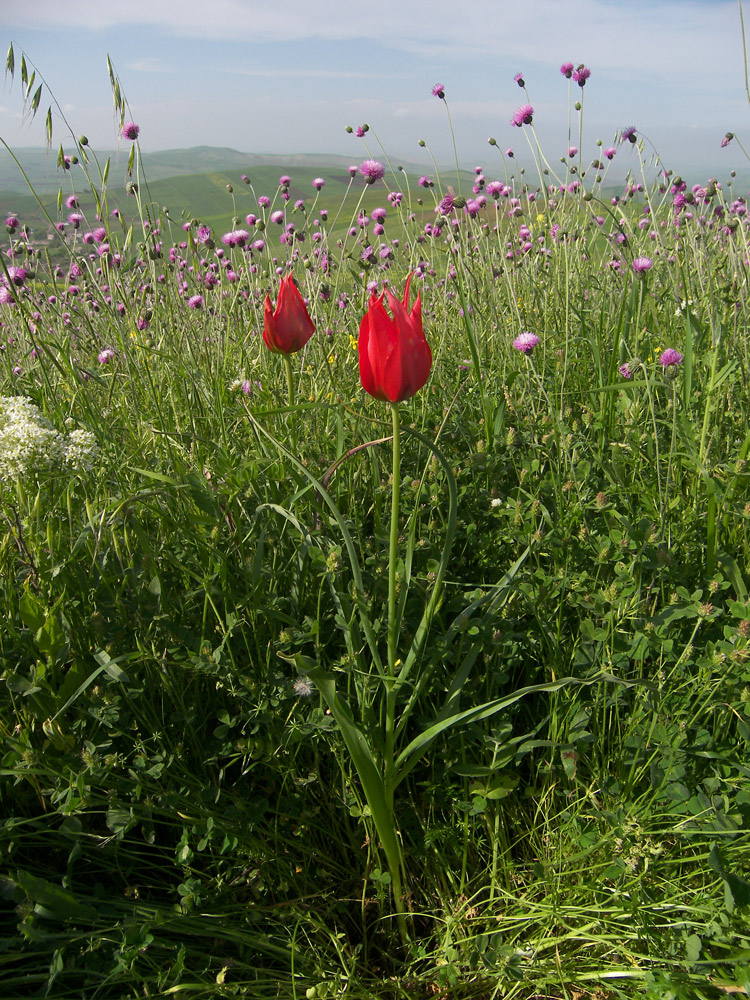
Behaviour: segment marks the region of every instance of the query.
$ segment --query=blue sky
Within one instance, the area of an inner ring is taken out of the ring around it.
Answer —
[[[5,37],[31,61],[50,86],[75,134],[84,132],[96,148],[112,148],[118,142],[105,59],[109,53],[140,131],[143,151],[216,144],[254,153],[337,153],[359,160],[366,154],[362,143],[344,129],[367,121],[392,158],[420,161],[419,139],[424,139],[440,164],[451,162],[452,142],[444,105],[430,94],[433,83],[444,83],[462,164],[491,166],[499,151],[487,147],[488,136],[524,155],[526,137],[508,124],[512,113],[527,98],[512,79],[521,70],[535,111],[534,123],[549,160],[556,161],[568,146],[569,86],[558,70],[563,61],[584,62],[592,72],[583,94],[573,85],[572,101],[584,97],[582,149],[593,159],[598,138],[608,145],[620,129],[632,124],[653,143],[666,165],[683,172],[695,167],[724,171],[749,165],[735,144],[720,151],[721,136],[729,129],[744,139],[749,121],[738,5],[733,1],[610,0],[475,0],[467,8],[453,0],[383,0],[369,4],[330,0],[131,0],[115,3],[108,0],[37,0],[3,5]],[[0,91],[0,136],[14,148],[44,144],[42,123],[22,124],[19,80]],[[55,120],[55,140],[65,139],[65,124]],[[578,115],[573,113],[573,140],[578,145]],[[381,153],[371,132],[370,152]]]

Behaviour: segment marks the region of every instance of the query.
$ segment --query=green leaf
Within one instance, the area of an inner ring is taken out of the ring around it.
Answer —
[[[750,905],[750,883],[726,869],[718,845],[713,842],[708,859],[709,865],[713,871],[720,875],[724,879],[725,899],[725,909],[731,913],[737,908],[741,908]]]
[[[411,741],[397,757],[394,768],[396,775],[396,786],[403,780],[416,764],[419,758],[440,734],[460,723],[476,722],[488,718],[509,707],[528,695],[546,692],[553,692],[571,686],[589,686],[596,683],[610,682],[629,687],[636,685],[652,686],[646,682],[637,681],[627,682],[608,674],[601,674],[589,679],[583,679],[572,677],[565,677],[555,682],[532,685],[518,690],[512,694],[461,712],[435,722]]]
[[[63,920],[68,919],[79,919],[92,920],[96,915],[96,910],[88,905],[80,903],[72,893],[58,885],[23,871],[18,871],[15,876],[15,882],[36,905],[44,908],[47,916]]]
[[[401,866],[401,849],[396,830],[392,806],[388,805],[383,777],[364,733],[354,720],[349,705],[337,694],[334,676],[320,667],[307,670],[308,676],[314,681],[335,719],[360,780],[375,826],[384,848],[391,873],[398,872]]]
[[[19,602],[19,610],[21,618],[25,626],[30,630],[36,633],[44,625],[46,616],[46,608],[26,589]]]

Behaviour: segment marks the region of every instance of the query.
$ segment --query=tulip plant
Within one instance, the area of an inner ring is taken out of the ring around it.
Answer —
[[[315,326],[309,315],[303,299],[291,274],[282,278],[275,310],[268,294],[264,303],[264,320],[263,339],[270,352],[283,354],[285,367],[290,411],[294,409],[294,383],[290,355],[302,349],[315,331]],[[296,426],[292,414],[292,447],[296,451]]]
[[[457,521],[457,488],[450,465],[435,444],[412,427],[408,430],[431,452],[444,472],[449,494],[447,526],[439,565],[419,624],[405,647],[399,648],[402,619],[410,582],[410,559],[399,560],[401,428],[398,404],[414,396],[428,381],[432,362],[431,350],[423,333],[420,295],[409,310],[410,277],[401,301],[388,289],[378,297],[372,295],[360,326],[358,346],[361,383],[366,392],[378,400],[390,403],[392,420],[392,489],[388,565],[387,652],[383,660],[365,597],[366,587],[357,552],[344,518],[324,484],[247,411],[257,430],[276,445],[295,469],[312,484],[334,518],[344,540],[352,575],[354,604],[371,662],[361,664],[359,633],[351,622],[347,636],[348,649],[360,666],[353,686],[358,700],[359,718],[337,688],[335,674],[299,652],[293,656],[279,655],[315,683],[335,720],[358,776],[387,861],[400,939],[405,946],[410,939],[404,896],[405,881],[404,858],[396,816],[396,790],[436,739],[450,727],[493,716],[528,694],[556,690],[566,686],[594,683],[566,677],[551,683],[530,685],[502,698],[460,710],[461,690],[479,653],[472,647],[459,663],[443,707],[426,727],[404,745],[407,724],[435,666],[423,658],[425,642],[438,606]],[[493,589],[463,610],[448,628],[444,640],[453,641],[478,612],[487,620],[497,613],[508,586],[528,555],[528,548]],[[369,679],[376,675],[382,700],[380,713],[375,712]],[[313,542],[292,513],[270,504],[304,535],[308,544]],[[380,439],[353,448],[349,455],[384,442]],[[414,519],[408,544],[413,547]]]

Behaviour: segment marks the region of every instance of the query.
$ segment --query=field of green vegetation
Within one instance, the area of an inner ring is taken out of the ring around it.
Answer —
[[[750,992],[750,597],[748,205],[731,177],[689,186],[632,133],[611,149],[547,158],[534,139],[532,106],[517,111],[534,167],[523,173],[492,144],[485,169],[415,176],[391,163],[364,127],[358,168],[256,164],[192,208],[196,177],[148,178],[115,76],[114,96],[130,157],[108,168],[83,138],[66,140],[56,191],[36,190],[8,216],[0,276],[0,996],[117,1000],[125,997],[582,1000],[706,1000]],[[33,111],[42,107],[25,61],[9,65]],[[607,191],[607,165],[616,155],[632,172],[617,196]]]

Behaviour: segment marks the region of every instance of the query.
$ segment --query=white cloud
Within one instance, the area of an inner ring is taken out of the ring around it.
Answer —
[[[511,59],[518,68],[523,60],[556,64],[565,59],[582,60],[597,67],[667,77],[693,66],[700,77],[726,73],[727,63],[742,62],[738,10],[733,0],[707,4],[691,0],[636,0],[627,4],[596,0],[536,0],[474,0],[470,17],[457,17],[455,0],[431,0],[430,5],[381,0],[376,4],[345,4],[338,0],[287,0],[281,17],[277,0],[213,0],[208,8],[204,0],[129,0],[121,5],[97,0],[79,0],[74,4],[62,4],[57,0],[35,0],[34,5],[10,4],[3,17],[6,32],[13,27],[103,31],[129,26],[157,29],[172,37],[279,42],[309,39],[336,40],[367,40],[412,53],[450,58],[493,54],[498,61]]]
[[[153,73],[166,73],[171,74],[176,72],[171,66],[167,66],[160,60],[154,57],[146,57],[126,63],[126,69],[136,72]]]

